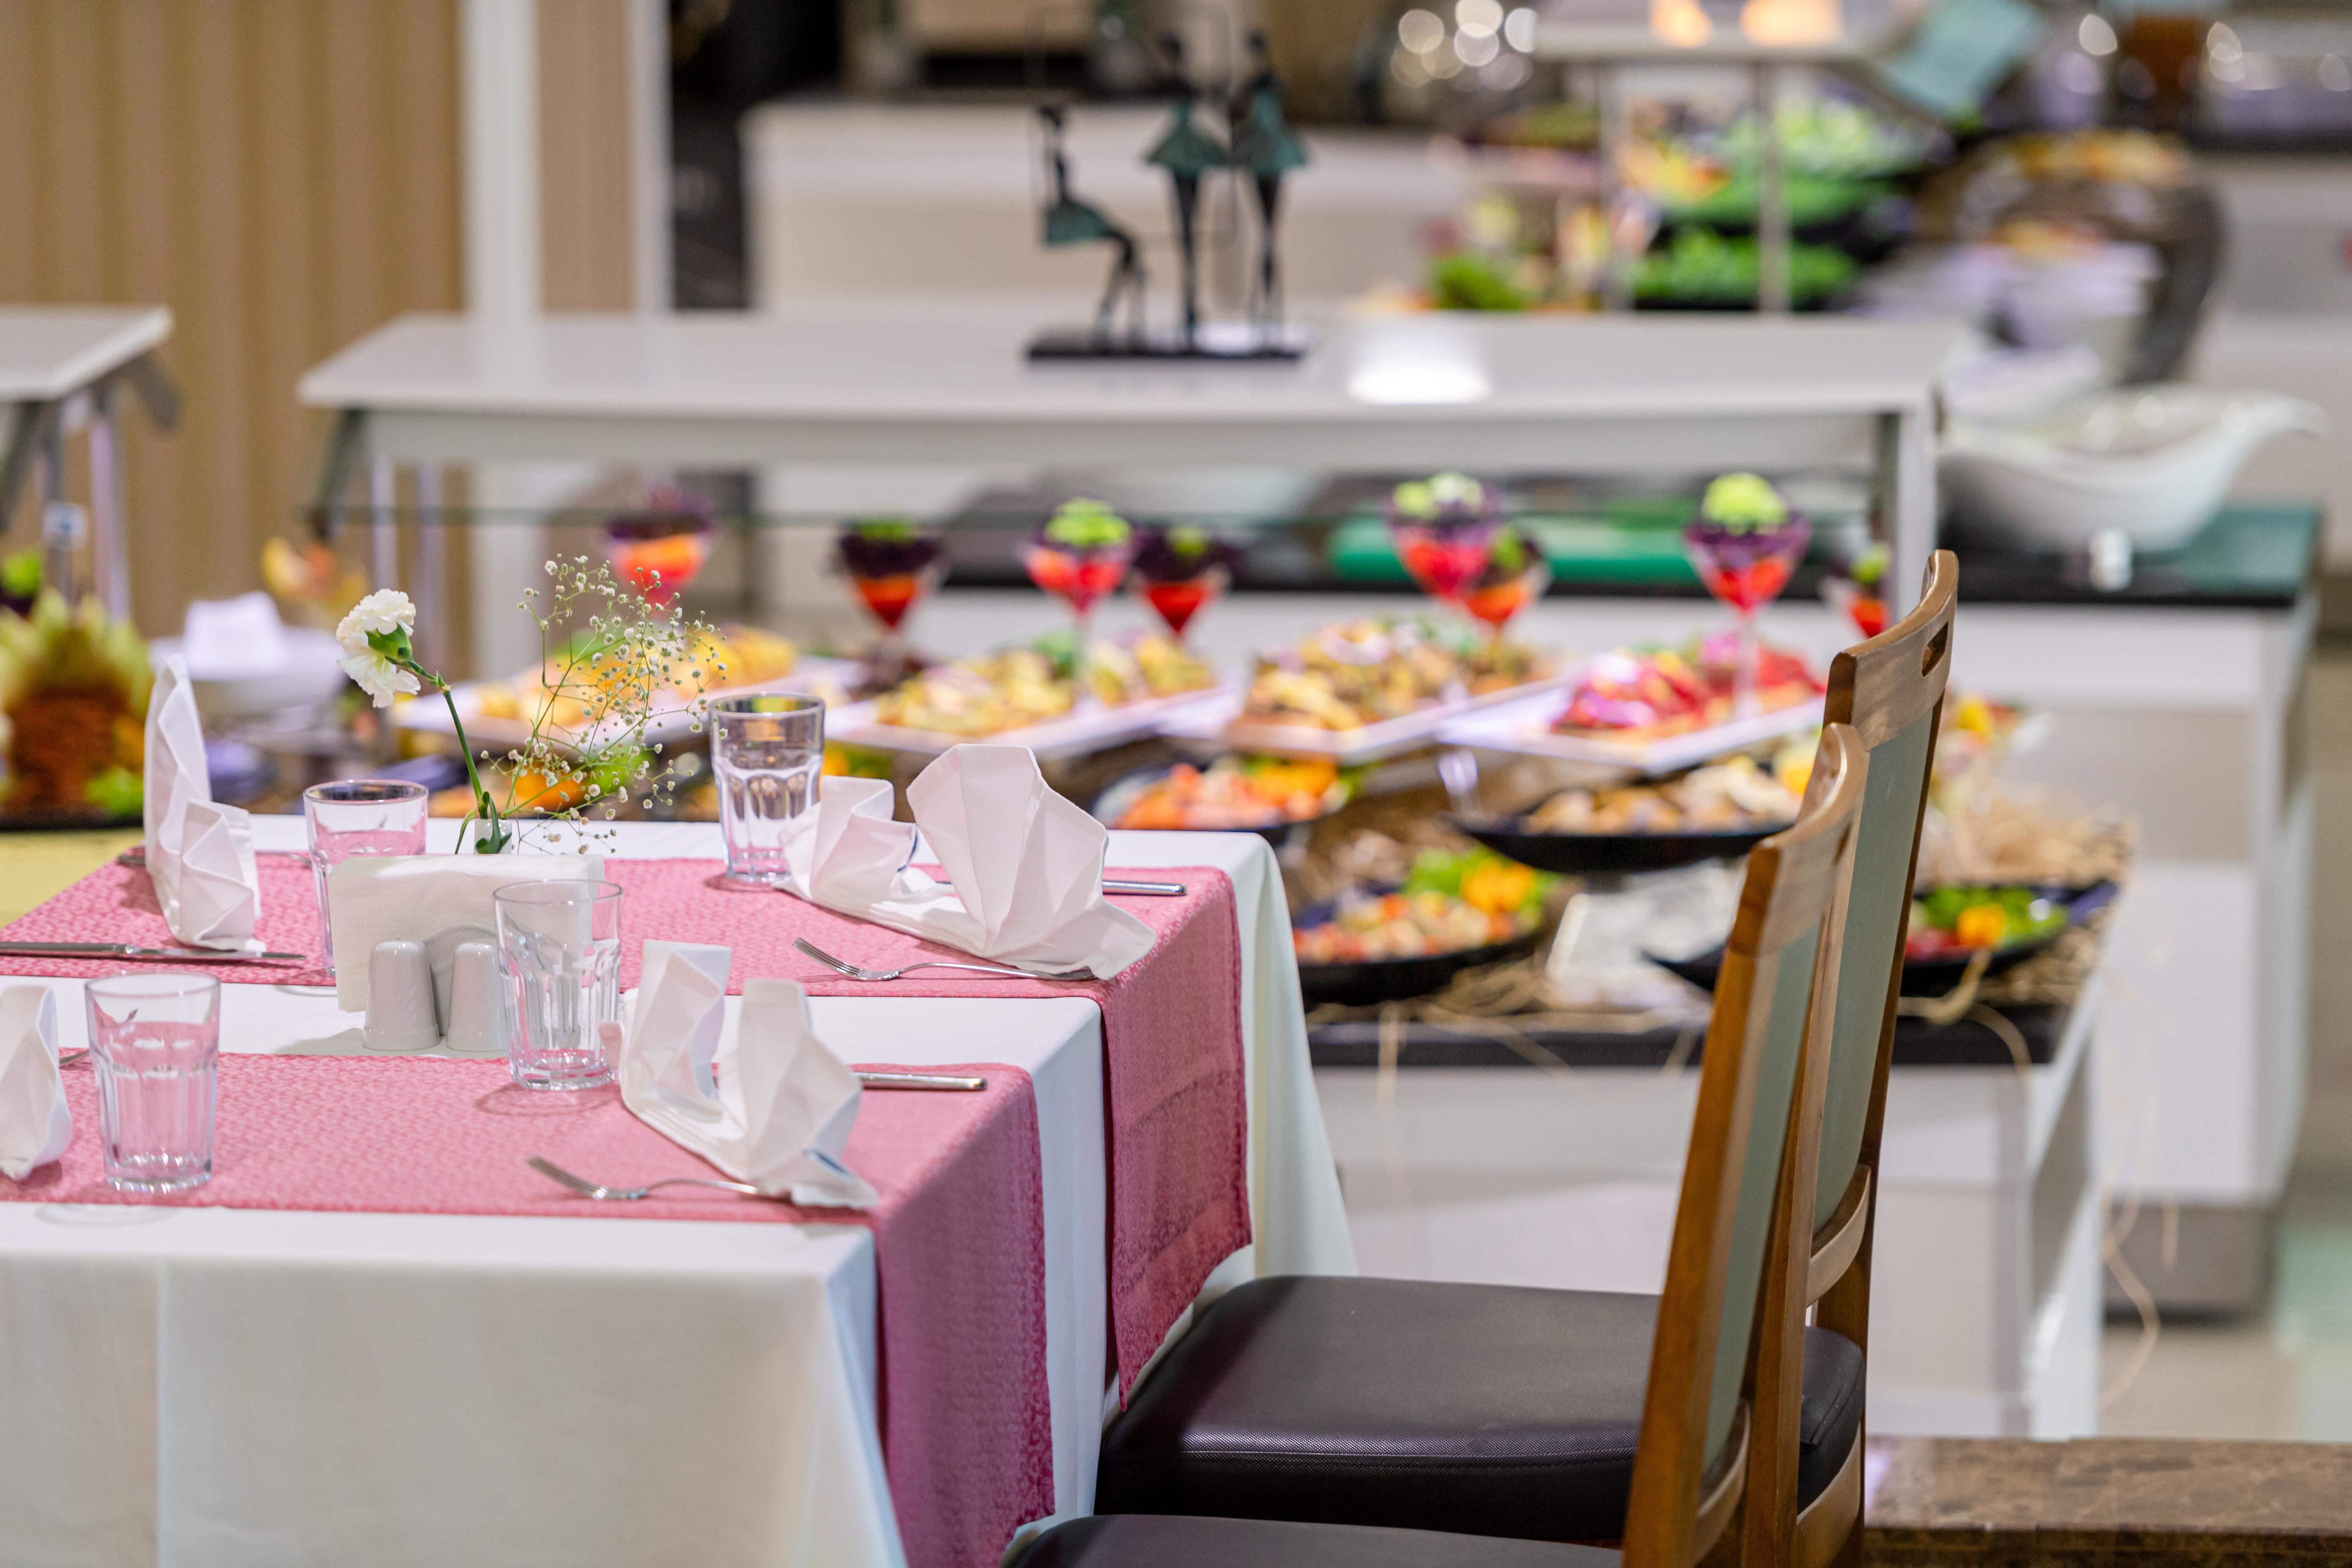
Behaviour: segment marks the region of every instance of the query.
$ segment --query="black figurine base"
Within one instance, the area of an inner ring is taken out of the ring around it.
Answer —
[[[1189,342],[1180,334],[1159,332],[1138,335],[1120,331],[1100,333],[1084,328],[1045,331],[1030,342],[1025,355],[1030,362],[1181,361],[1188,362],[1295,362],[1305,355],[1312,340],[1305,327],[1288,324],[1262,328],[1237,321],[1204,324]]]

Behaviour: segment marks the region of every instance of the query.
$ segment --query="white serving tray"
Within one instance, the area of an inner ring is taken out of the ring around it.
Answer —
[[[1452,702],[1437,702],[1417,711],[1349,731],[1246,721],[1239,716],[1239,693],[1221,725],[1206,731],[1169,730],[1222,741],[1235,750],[1257,753],[1328,758],[1343,765],[1377,761],[1436,742],[1443,728],[1450,721],[1502,706],[1552,699],[1562,692],[1561,676],[1553,677]]]
[[[1700,730],[1663,737],[1638,740],[1559,734],[1549,728],[1561,707],[1560,693],[1549,693],[1478,713],[1456,718],[1440,727],[1435,739],[1445,744],[1618,767],[1647,776],[1674,772],[1765,742],[1820,725],[1823,702],[1818,698]]]
[[[467,740],[475,748],[502,753],[528,742],[531,727],[528,720],[485,717],[479,708],[485,682],[472,681],[457,684],[451,693],[463,721]],[[856,661],[820,658],[802,658],[792,673],[765,682],[715,688],[702,695],[710,698],[802,691],[813,681],[824,680],[842,689],[854,689],[864,670]],[[428,692],[392,709],[393,721],[397,728],[456,738],[447,705]],[[670,743],[693,734],[694,715],[683,708],[649,723],[644,736],[648,742]],[[544,733],[553,743],[570,750],[595,739],[551,727]]]
[[[969,736],[882,724],[874,720],[875,705],[871,700],[827,713],[827,742],[919,754],[938,754],[966,742],[1026,746],[1042,761],[1093,752],[1192,722],[1193,710],[1229,716],[1239,700],[1228,687],[1219,687],[1080,710],[1041,723],[984,736]]]

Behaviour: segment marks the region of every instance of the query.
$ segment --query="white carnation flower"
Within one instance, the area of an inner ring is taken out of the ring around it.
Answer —
[[[357,657],[370,652],[369,635],[399,631],[413,634],[416,616],[415,605],[405,593],[388,588],[369,594],[349,611],[338,626],[336,635],[345,655]]]
[[[413,633],[416,611],[409,596],[400,591],[386,589],[369,594],[341,620],[336,633],[343,656],[338,662],[341,668],[373,699],[374,707],[388,707],[397,696],[415,694],[421,689],[417,675],[397,664],[371,642],[372,636],[399,634],[404,647],[407,636]]]
[[[412,672],[397,666],[383,655],[372,649],[339,658],[339,667],[373,699],[373,705],[378,708],[388,707],[397,696],[415,694],[421,688],[417,677]]]

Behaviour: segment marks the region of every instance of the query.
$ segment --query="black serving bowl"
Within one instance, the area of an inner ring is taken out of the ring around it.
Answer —
[[[1519,936],[1475,947],[1437,953],[1319,964],[1302,963],[1298,965],[1304,1004],[1310,1008],[1325,1003],[1361,1006],[1425,995],[1444,989],[1456,974],[1467,969],[1519,959],[1532,952],[1542,935],[1540,926]],[[1309,907],[1294,916],[1294,925],[1313,926],[1331,919],[1334,906],[1327,903]],[[1383,888],[1366,890],[1384,893],[1394,889]]]
[[[1671,833],[1548,833],[1528,830],[1525,817],[1470,817],[1452,815],[1447,821],[1457,830],[1504,857],[1539,870],[1572,875],[1628,874],[1660,871],[1745,856],[1759,843],[1790,825],[1781,824],[1741,830]]]
[[[2091,915],[2106,907],[2119,892],[2116,883],[2105,881],[2084,888],[2051,886],[2035,889],[2043,897],[2062,905],[2068,914],[2067,924],[2042,936],[2026,939],[1995,950],[1985,970],[1990,976],[2010,970],[2053,944],[2065,931],[2084,923]],[[1973,954],[1967,952],[1905,961],[1902,973],[1900,994],[1910,996],[1947,995],[1962,982]],[[1667,960],[1651,955],[1653,962],[1705,990],[1713,991],[1722,963],[1723,949],[1719,947],[1685,960]]]

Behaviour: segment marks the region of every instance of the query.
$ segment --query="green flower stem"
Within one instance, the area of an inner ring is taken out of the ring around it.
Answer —
[[[455,729],[470,786],[475,795],[477,810],[486,823],[488,832],[484,840],[491,853],[503,850],[506,836],[494,805],[478,773],[471,746],[465,733],[451,687],[436,675],[423,669],[411,661],[404,666],[437,689],[444,698]]]

